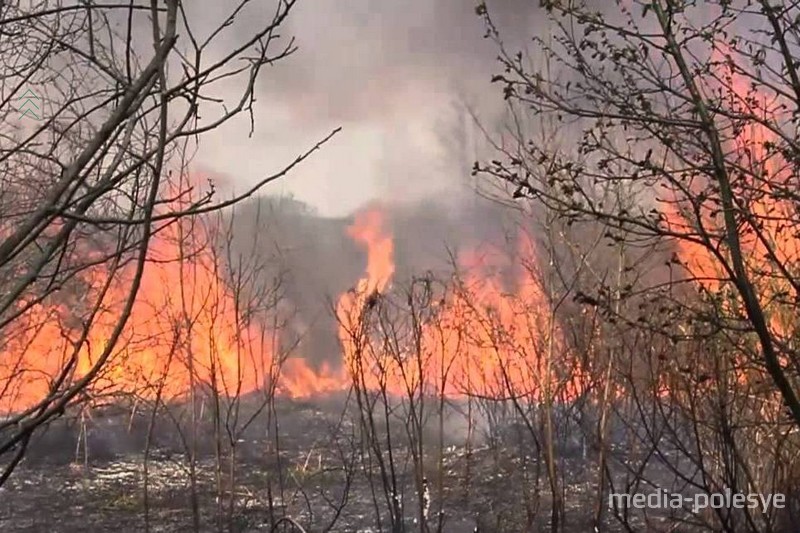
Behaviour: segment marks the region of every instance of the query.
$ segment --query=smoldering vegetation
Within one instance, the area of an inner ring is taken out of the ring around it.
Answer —
[[[459,398],[412,390],[406,398],[394,391],[359,389],[358,385],[302,399],[288,397],[268,388],[232,398],[199,384],[191,399],[155,402],[152,398],[116,397],[100,406],[71,410],[28,443],[24,462],[5,490],[3,521],[18,531],[39,531],[58,513],[62,531],[114,528],[121,531],[183,531],[194,519],[202,531],[215,531],[222,522],[229,531],[277,530],[281,517],[290,517],[311,531],[414,530],[419,527],[422,493],[436,499],[424,505],[426,519],[445,532],[520,531],[552,524],[549,514],[527,506],[534,501],[545,510],[555,504],[545,493],[533,498],[526,488],[546,483],[544,412],[551,413],[554,434],[546,440],[558,459],[564,491],[569,491],[570,527],[577,531],[590,526],[597,492],[592,472],[603,465],[594,434],[601,415],[585,398],[567,395],[550,406],[480,394]],[[347,233],[355,218],[321,218],[310,207],[290,198],[266,198],[240,205],[222,224],[230,250],[222,257],[258,256],[268,268],[257,274],[266,283],[279,282],[279,304],[288,320],[280,328],[286,352],[319,370],[324,363],[340,370],[345,363],[334,305],[338,296],[352,289],[364,274],[369,252]],[[517,238],[522,230],[543,241],[542,227],[495,202],[479,199],[454,211],[433,202],[397,207],[371,205],[385,214],[386,232],[392,236],[395,271],[392,284],[398,294],[419,275],[448,282],[462,267],[458,256],[490,243],[486,253],[518,255]],[[644,440],[643,427],[633,427],[623,418],[611,414],[606,447],[613,479],[623,482],[630,473],[623,465],[638,459],[660,485],[691,474],[690,470],[674,472],[647,457],[646,450],[630,450],[631,435]],[[518,282],[512,272],[502,272],[501,281],[511,293]],[[614,261],[600,253],[595,260],[599,268]],[[577,312],[580,303],[570,301],[563,316]],[[609,515],[605,521],[612,530],[620,525]],[[48,509],[48,513],[31,513],[32,508]]]
[[[15,66],[0,87],[7,103],[27,84],[51,97],[45,122],[1,129],[0,314],[3,419],[0,423],[0,529],[14,531],[366,532],[374,533],[633,532],[791,533],[800,513],[800,361],[797,356],[800,251],[795,180],[798,173],[796,43],[800,41],[797,6],[755,2],[536,2],[493,0],[476,6],[457,0],[273,2],[190,3],[172,0],[148,5],[91,3],[29,13],[24,4],[0,3],[0,58]],[[659,491],[687,495],[732,492],[786,495],[786,508],[620,508],[609,496]],[[291,173],[286,189],[302,197],[265,197],[261,187]],[[215,186],[242,197],[216,204]]]
[[[341,350],[336,334],[336,321],[333,306],[339,295],[354,287],[363,274],[366,263],[366,250],[347,235],[347,228],[354,222],[352,217],[332,218],[317,216],[309,206],[290,198],[271,198],[245,204],[236,209],[230,225],[234,247],[238,253],[260,257],[270,270],[263,272],[264,278],[279,280],[282,299],[291,310],[291,319],[286,328],[296,334],[286,340],[292,344],[302,339],[299,348],[304,358],[318,364],[324,360],[337,366],[341,363]],[[471,206],[459,206],[434,200],[395,207],[375,203],[373,207],[385,211],[394,249],[395,283],[404,284],[414,276],[430,272],[439,277],[447,277],[456,268],[459,252],[476,247],[481,243],[499,243],[500,248],[511,245],[519,220],[500,205],[488,200],[475,199]]]
[[[332,218],[320,216],[309,206],[292,198],[274,197],[246,203],[237,208],[225,225],[230,232],[232,244],[237,254],[258,257],[266,267],[260,276],[279,282],[281,299],[292,317],[286,327],[286,342],[297,347],[303,358],[317,365],[322,361],[339,366],[342,356],[339,343],[334,305],[338,296],[354,287],[363,274],[367,259],[366,249],[348,235],[347,229],[353,222],[353,217]],[[387,231],[392,236],[394,269],[393,284],[403,288],[415,277],[427,275],[446,281],[465,268],[460,259],[464,252],[478,252],[481,261],[490,263],[500,254],[504,263],[495,273],[502,277],[507,289],[512,290],[516,283],[514,267],[519,260],[518,240],[522,234],[543,243],[548,239],[537,216],[511,208],[496,194],[491,196],[473,196],[459,203],[430,199],[425,201],[395,205],[379,202],[363,207],[377,209],[385,213]],[[644,246],[640,252],[632,252],[631,264],[642,271],[633,283],[642,287],[659,286],[672,275],[669,259],[675,250],[666,244],[653,251]],[[594,249],[591,258],[593,266],[599,272],[609,271],[617,261],[610,239],[604,237],[604,227],[583,222],[568,232],[575,245]],[[560,258],[565,278],[574,275],[580,265],[565,243],[551,243],[553,253]],[[574,292],[593,294],[596,286],[587,277]],[[548,258],[543,254],[523,259],[535,262],[537,268],[545,269]],[[575,302],[565,302],[573,309],[564,313],[575,312]]]
[[[142,405],[138,409],[122,404],[88,413],[69,413],[31,441],[23,466],[4,488],[0,522],[15,531],[34,532],[51,528],[57,514],[59,531],[141,531],[146,525],[154,531],[187,531],[191,526],[193,504],[198,506],[201,531],[216,531],[222,512],[231,531],[272,531],[281,516],[291,516],[310,531],[344,532],[376,529],[375,477],[380,475],[377,466],[370,466],[370,454],[359,446],[358,409],[342,394],[305,400],[278,399],[244,431],[237,434],[235,457],[220,457],[214,435],[217,421],[208,403],[202,401],[193,420],[187,404],[167,405],[154,420]],[[425,421],[419,435],[435,452],[422,465],[430,491],[438,498],[431,505],[445,510],[433,516],[444,532],[508,531],[526,527],[519,512],[527,497],[519,492],[540,469],[536,451],[539,445],[508,403],[490,402],[468,406],[466,402],[448,401],[443,410]],[[591,422],[567,405],[558,409],[557,451],[571,498],[568,509],[576,532],[592,526],[589,513],[595,495],[589,469],[596,465],[597,451],[591,442]],[[419,527],[415,509],[419,502],[404,416],[408,409],[399,399],[390,406],[396,412],[390,421],[378,421],[373,429],[396,440],[391,450],[384,450],[384,460],[397,462],[392,484],[401,504],[400,522],[407,530]],[[625,447],[625,425],[617,420],[610,449],[621,462],[634,459],[636,454]],[[658,463],[647,468],[653,482],[665,484],[676,475]],[[261,398],[239,398],[240,415],[246,417],[261,409]],[[218,483],[230,468],[236,470],[236,489],[232,494]],[[624,480],[627,471],[615,466],[615,479]],[[609,519],[610,531],[623,531]],[[544,516],[537,523],[546,528],[548,521]],[[551,505],[545,496],[541,505]]]

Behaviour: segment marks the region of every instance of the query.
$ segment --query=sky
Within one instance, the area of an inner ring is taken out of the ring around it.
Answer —
[[[465,102],[489,122],[502,110],[501,88],[490,84],[491,75],[498,70],[496,45],[483,37],[484,25],[475,12],[476,0],[299,0],[282,33],[296,37],[297,53],[262,72],[256,91],[255,132],[249,137],[249,119],[243,116],[206,136],[194,162],[198,167],[223,177],[240,190],[285,164],[336,127],[343,129],[331,142],[291,174],[265,190],[272,194],[289,194],[313,206],[324,216],[344,216],[370,200],[411,201],[427,198],[447,199],[463,194],[467,176],[477,132],[462,109]],[[497,0],[493,12],[509,37],[524,35],[535,28],[536,14],[525,0]],[[258,2],[260,11],[247,13],[231,40],[266,21],[269,14],[263,9],[269,2]],[[233,2],[202,2],[201,18],[218,21]]]

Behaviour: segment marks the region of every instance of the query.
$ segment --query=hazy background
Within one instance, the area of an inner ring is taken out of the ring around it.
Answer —
[[[354,212],[374,202],[381,204],[395,246],[396,284],[402,284],[411,275],[433,270],[446,277],[459,250],[488,241],[501,246],[513,232],[508,217],[513,211],[476,196],[470,170],[474,161],[485,154],[486,142],[466,108],[470,108],[493,134],[501,122],[505,107],[500,86],[491,84],[491,78],[500,68],[496,43],[484,38],[485,26],[475,11],[477,0],[300,0],[282,34],[295,37],[298,52],[263,71],[256,91],[255,132],[249,138],[249,117],[242,116],[204,137],[193,165],[239,191],[284,166],[339,125],[343,131],[288,176],[264,189],[266,196],[238,207],[234,226],[243,254],[254,250],[268,261],[274,275],[280,275],[287,305],[295,311],[289,327],[280,334],[285,340],[302,339],[296,354],[315,363],[341,361],[331,304],[339,295],[355,285],[366,267],[366,253],[345,233]],[[509,46],[519,46],[542,28],[537,2],[526,0],[495,0],[488,5]],[[243,16],[240,31],[226,34],[226,47],[273,16],[258,2],[261,12],[252,9]],[[206,2],[193,14],[200,26],[224,19],[231,8],[230,2]]]
[[[298,52],[263,72],[257,90],[255,133],[248,139],[247,117],[241,117],[205,138],[195,163],[243,187],[284,164],[335,127],[344,128],[333,141],[289,177],[268,189],[269,194],[290,193],[327,216],[344,216],[371,199],[381,198],[400,203],[433,197],[445,201],[464,196],[469,169],[480,137],[462,109],[465,102],[491,124],[504,108],[499,87],[490,85],[491,75],[498,70],[496,45],[484,38],[483,22],[475,13],[476,0],[300,0],[283,34],[295,36]],[[507,39],[518,41],[537,32],[537,3],[523,0],[496,0],[489,5]],[[203,2],[196,16],[217,21],[231,9],[230,2]],[[252,10],[244,17],[255,26],[272,15],[264,11],[264,3],[258,2],[261,13]]]

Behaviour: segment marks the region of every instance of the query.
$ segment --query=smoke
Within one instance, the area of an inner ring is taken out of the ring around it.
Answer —
[[[296,217],[278,205],[263,251],[277,251],[286,281],[287,298],[297,307],[296,334],[304,337],[301,354],[314,363],[341,359],[330,302],[353,286],[365,267],[364,252],[345,235],[350,215],[369,201],[378,200],[388,208],[395,245],[398,283],[411,274],[432,270],[446,274],[457,249],[488,241],[501,245],[512,230],[514,214],[476,197],[469,176],[472,161],[481,158],[481,135],[464,109],[467,105],[490,130],[503,119],[505,109],[500,87],[491,84],[491,76],[499,70],[497,43],[484,38],[485,28],[473,2],[462,0],[410,0],[403,2],[360,0],[300,0],[281,35],[297,37],[298,53],[266,70],[258,85],[254,137],[247,137],[249,124],[233,121],[206,140],[197,160],[235,183],[249,184],[293,157],[336,126],[344,126],[341,134],[267,193],[288,194],[317,211],[314,216]],[[509,50],[524,48],[531,36],[542,35],[548,21],[536,3],[524,0],[489,1],[489,10]],[[242,231],[253,229],[245,209],[236,225]],[[268,13],[254,14],[244,19],[244,25],[263,23]],[[221,17],[212,9],[206,16]]]
[[[490,85],[491,75],[498,70],[496,45],[483,37],[486,28],[475,12],[476,2],[460,0],[390,2],[319,0],[299,2],[281,33],[284,41],[292,35],[299,51],[264,71],[256,91],[256,133],[249,139],[247,118],[231,122],[207,138],[196,162],[214,171],[229,175],[244,187],[292,157],[338,125],[344,130],[311,160],[267,192],[289,194],[318,208],[323,215],[345,216],[372,199],[413,202],[432,197],[443,199],[464,195],[468,166],[475,158],[476,131],[464,136],[466,103],[488,122],[495,121],[504,107],[499,87]],[[531,2],[520,0],[491,2],[491,9],[511,47],[521,43],[541,25],[539,9]],[[250,13],[230,39],[268,19],[268,11]],[[203,16],[221,18],[224,8],[205,9]]]
[[[450,253],[469,241],[499,236],[502,216],[495,207],[476,200],[468,177],[481,137],[465,110],[466,105],[488,122],[495,122],[504,109],[500,88],[489,83],[498,68],[496,45],[484,38],[485,28],[475,9],[477,2],[461,0],[374,2],[370,0],[300,0],[281,33],[284,43],[292,35],[299,51],[265,71],[256,89],[256,130],[250,139],[246,120],[233,121],[204,140],[196,162],[243,188],[287,161],[338,125],[344,130],[310,160],[265,192],[291,196],[315,209],[322,218],[285,216],[288,203],[278,208],[262,252],[279,253],[283,272],[295,280],[287,282],[290,300],[298,307],[297,332],[314,331],[303,350],[315,361],[340,359],[328,303],[358,280],[364,268],[362,251],[346,237],[347,217],[368,202],[376,199],[391,208],[391,222],[397,253],[398,279],[408,273],[447,268]],[[524,0],[491,1],[492,14],[513,47],[518,45],[541,25],[538,8]],[[268,11],[250,11],[236,31],[224,34],[230,40],[257,30],[270,16]],[[200,18],[221,19],[228,9],[216,4],[195,13]],[[245,233],[251,225],[244,209],[236,226]]]
[[[352,217],[325,217],[299,201],[283,198],[260,198],[239,206],[233,216],[233,243],[237,251],[245,256],[257,253],[260,262],[271,270],[262,273],[263,279],[280,279],[281,293],[293,310],[291,321],[280,335],[289,346],[300,340],[298,354],[316,366],[325,361],[337,368],[342,359],[333,309],[334,303],[341,294],[354,287],[366,267],[365,250],[348,235],[347,229],[353,222]],[[395,253],[396,271],[392,281],[403,285],[413,276],[429,271],[442,278],[448,277],[452,271],[452,261],[463,248],[472,248],[476,243],[489,241],[500,243],[514,222],[510,212],[494,203],[481,201],[454,211],[443,210],[438,202],[432,200],[392,207],[380,207],[387,217],[387,230],[392,236]]]
[[[393,2],[373,2],[358,0],[344,3],[331,0],[300,4],[291,25],[292,32],[297,35],[300,50],[292,63],[284,63],[264,86],[268,95],[278,98],[309,120],[332,119],[346,123],[365,120],[390,120],[424,114],[418,107],[432,101],[451,98],[456,90],[485,93],[496,52],[493,45],[482,38],[484,28],[471,3],[460,0]],[[524,2],[502,2],[500,13],[514,14],[523,10]]]

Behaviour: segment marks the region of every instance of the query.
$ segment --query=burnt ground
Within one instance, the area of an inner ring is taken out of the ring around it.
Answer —
[[[144,532],[184,532],[194,531],[189,463],[183,439],[191,442],[186,410],[175,406],[170,415],[156,418],[145,477],[144,452],[150,415],[141,409],[132,416],[126,409],[116,413],[98,412],[83,418],[85,434],[77,417],[60,419],[32,443],[29,454],[0,492],[0,532]],[[343,415],[343,400],[311,402],[279,401],[271,419],[279,421],[277,443],[264,412],[236,440],[235,491],[224,488],[222,502],[218,499],[218,476],[227,484],[230,468],[229,456],[223,457],[221,473],[214,452],[213,426],[208,423],[207,411],[197,424],[195,489],[201,531],[271,531],[275,518],[289,515],[311,532],[388,531],[386,505],[380,486],[375,486],[384,527],[376,527],[376,505],[366,472],[373,471],[373,481],[379,485],[379,476],[358,444],[353,419]],[[513,436],[500,440],[471,432],[473,445],[465,446],[466,428],[448,419],[444,424],[442,479],[443,492],[439,498],[438,432],[426,434],[431,455],[424,463],[433,496],[430,516],[436,516],[441,502],[445,533],[472,533],[479,525],[481,533],[543,530],[549,522],[549,501],[543,465],[525,458]],[[597,466],[583,445],[560,450],[566,488],[566,532],[592,531],[590,519],[598,500],[593,485]],[[403,427],[392,429],[398,486],[409,531],[417,531],[412,466],[407,447],[403,445]],[[541,492],[522,490],[538,472]],[[615,521],[609,519],[609,531],[619,530]]]

